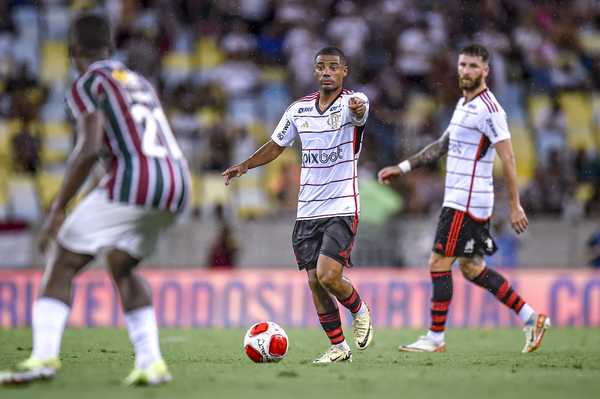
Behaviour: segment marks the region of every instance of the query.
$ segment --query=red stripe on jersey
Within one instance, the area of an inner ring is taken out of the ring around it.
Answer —
[[[73,100],[74,98],[75,103],[78,108],[79,113],[83,113],[86,109],[85,105],[78,92],[76,88],[77,85],[81,77],[80,78],[76,80],[73,84],[71,88],[71,93]]]
[[[297,100],[298,101],[302,101],[306,99],[313,99],[319,95],[319,92],[317,91],[312,93],[311,93]]]
[[[170,178],[169,191],[167,199],[166,209],[170,210],[170,207],[173,200],[175,188],[175,177],[173,161],[170,157],[165,157],[169,173]],[[161,145],[167,148],[168,147],[164,139],[162,134],[158,134],[157,137]],[[179,177],[179,174],[176,176]],[[184,184],[184,182],[181,183]]]
[[[120,108],[126,122],[127,127],[137,153],[140,167],[140,173],[138,187],[137,186],[136,204],[143,205],[145,204],[148,188],[149,178],[148,161],[141,148],[141,134],[138,132],[137,127],[132,117],[124,97],[120,90],[119,86],[113,82],[111,78],[102,71],[96,71],[104,77],[114,91]]]
[[[494,112],[492,107],[488,100],[486,98],[482,92],[481,98],[484,103],[486,106],[486,107],[490,113]]]
[[[117,157],[113,157],[112,162],[112,174],[110,179],[108,183],[109,197],[110,201],[114,199],[114,190],[116,182],[116,178],[118,171],[118,161]]]
[[[112,160],[111,165],[111,176],[109,182],[108,181],[109,198],[111,201],[114,197],[114,188],[116,180],[117,166],[118,162],[115,150],[112,146],[108,137],[108,133],[104,132],[103,137],[106,147],[110,150]]]
[[[478,147],[474,162],[473,167],[469,189],[469,192],[467,204],[466,209],[468,213],[469,210],[470,202],[472,194],[472,192],[477,164],[484,146],[486,140],[484,135],[481,135],[480,141]]]
[[[491,105],[494,111],[495,112],[499,111],[497,106],[491,97],[490,97],[488,92],[486,91],[487,92],[483,93],[482,97],[486,98]]]
[[[358,200],[358,196],[356,190],[356,182],[357,174],[356,167],[356,163],[353,159],[353,178],[352,182],[353,186],[353,193],[355,208],[355,217],[353,221],[352,230],[355,235],[357,230],[359,221]],[[356,126],[353,131],[353,148],[356,148],[356,144],[358,136],[358,129]],[[349,250],[351,250],[354,240],[351,245]]]
[[[175,178],[174,173],[173,166],[170,160],[167,157],[167,165],[171,184],[169,184],[169,190],[167,198],[166,209],[170,210],[171,205],[173,200],[175,188],[174,184],[174,180]]]

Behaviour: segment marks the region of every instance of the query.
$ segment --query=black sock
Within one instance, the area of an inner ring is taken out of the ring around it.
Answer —
[[[495,295],[498,300],[499,300],[508,307],[512,309],[518,314],[522,307],[524,306],[525,302],[513,289],[504,277],[493,269],[486,268],[475,278],[471,281],[475,284],[486,289]]]
[[[451,271],[446,272],[431,272],[431,276],[433,288],[431,311],[431,326],[430,330],[434,332],[444,332],[449,307],[453,292],[452,275]]]

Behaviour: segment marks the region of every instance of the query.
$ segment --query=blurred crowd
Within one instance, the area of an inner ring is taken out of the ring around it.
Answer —
[[[472,40],[486,45],[492,54],[490,85],[507,112],[515,146],[524,204],[531,215],[547,214],[577,217],[600,214],[600,3],[593,0],[558,1],[502,0],[439,1],[429,0],[323,0],[312,2],[296,0],[108,0],[102,1],[0,0],[0,219],[37,219],[58,185],[74,136],[64,109],[63,92],[74,76],[68,60],[67,33],[69,18],[81,9],[100,8],[109,14],[115,28],[116,57],[147,76],[159,90],[172,127],[194,173],[195,195],[192,215],[200,217],[222,205],[243,217],[273,216],[294,212],[299,172],[297,154],[287,150],[282,161],[246,176],[229,192],[222,186],[220,172],[231,164],[243,160],[267,139],[285,108],[292,100],[316,89],[311,69],[315,52],[327,44],[337,45],[346,52],[351,70],[346,87],[365,92],[372,102],[361,166],[361,179],[374,179],[378,167],[397,162],[443,134],[460,93],[456,81],[456,52]],[[438,211],[443,195],[442,162],[407,176],[394,187],[404,199],[402,213],[427,214]],[[505,195],[499,178],[498,199]]]

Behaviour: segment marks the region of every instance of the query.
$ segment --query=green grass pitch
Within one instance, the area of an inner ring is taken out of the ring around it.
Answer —
[[[241,349],[243,330],[185,330],[167,329],[161,331],[162,349],[174,378],[173,383],[157,388],[130,388],[121,386],[119,381],[126,376],[133,364],[133,356],[125,331],[110,329],[68,329],[65,335],[62,354],[63,368],[54,381],[23,387],[0,387],[0,398],[87,398],[117,399],[124,398],[340,398],[529,398],[593,398],[600,394],[600,329],[549,329],[541,351],[531,354],[520,354],[523,337],[521,331],[516,329],[486,330],[468,330],[452,329],[447,334],[447,352],[438,354],[405,354],[397,351],[398,344],[412,342],[420,332],[410,330],[376,330],[374,345],[363,352],[355,350],[353,363],[313,366],[310,361],[327,347],[327,341],[320,330],[289,329],[290,350],[286,359],[277,364],[252,364]],[[31,344],[31,330],[0,330],[0,369],[4,369],[28,356]]]

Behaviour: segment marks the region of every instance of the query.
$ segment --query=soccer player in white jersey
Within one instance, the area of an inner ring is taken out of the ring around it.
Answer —
[[[447,130],[437,141],[397,165],[386,167],[379,171],[378,178],[381,183],[389,183],[391,179],[432,162],[447,154],[447,164],[444,202],[429,263],[433,288],[430,331],[412,344],[400,346],[400,351],[419,352],[441,352],[445,350],[444,337],[446,318],[452,295],[451,265],[458,259],[461,271],[465,278],[494,294],[498,300],[516,312],[523,323],[526,341],[522,353],[532,352],[539,348],[550,321],[546,315],[536,313],[516,292],[501,274],[485,266],[484,256],[495,253],[496,245],[489,232],[489,222],[493,209],[493,162],[496,151],[502,161],[503,170],[510,196],[511,224],[516,233],[524,233],[529,223],[520,202],[516,174],[515,160],[505,112],[485,84],[489,71],[489,54],[483,46],[473,44],[462,49],[458,59],[459,86],[464,96],[459,100]]]
[[[32,323],[33,347],[31,357],[18,365],[13,372],[0,373],[0,381],[9,385],[53,378],[60,366],[59,353],[62,336],[69,314],[72,299],[73,279],[101,251],[106,250],[106,260],[123,306],[126,324],[135,354],[135,368],[124,382],[133,385],[158,384],[168,382],[171,378],[160,351],[157,325],[148,283],[133,270],[154,248],[160,233],[171,225],[185,206],[190,190],[187,164],[172,134],[159,101],[149,83],[140,75],[109,59],[112,47],[110,27],[107,17],[98,14],[84,13],[75,18],[69,33],[70,47],[74,64],[81,75],[72,85],[66,96],[68,105],[77,123],[77,143],[70,157],[64,180],[51,206],[41,231],[40,246],[43,252],[51,240],[56,240],[43,276],[38,299],[34,302]],[[107,177],[65,218],[66,209],[98,161],[104,158],[108,161]]]
[[[367,96],[344,89],[343,82],[349,71],[343,52],[336,47],[325,47],[316,54],[314,61],[314,75],[319,85],[319,90],[296,101],[288,107],[274,131],[270,140],[245,161],[229,168],[223,174],[227,185],[232,178],[241,176],[249,169],[263,165],[275,159],[298,138],[302,148],[302,166],[297,218],[293,233],[293,247],[299,268],[306,270],[314,303],[320,322],[332,346],[313,362],[320,363],[351,361],[352,353],[343,334],[337,300],[352,312],[354,342],[359,350],[365,349],[371,341],[373,334],[369,310],[349,280],[343,276],[344,267],[350,265],[350,254],[358,226],[359,206],[357,167],[363,133],[369,109]]]

